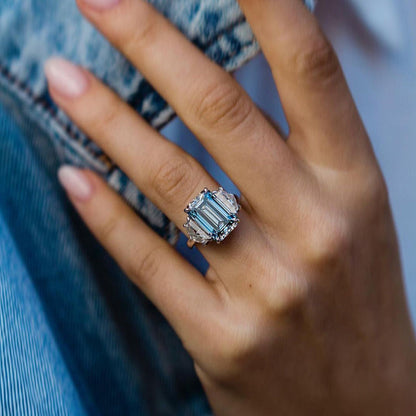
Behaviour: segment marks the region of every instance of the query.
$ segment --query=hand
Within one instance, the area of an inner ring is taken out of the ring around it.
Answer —
[[[313,16],[297,0],[239,0],[272,69],[291,130],[286,142],[230,75],[209,60],[148,4],[141,0],[77,0],[81,11],[106,37],[128,57],[165,98],[242,191],[241,224],[223,244],[199,248],[210,264],[206,277],[199,274],[163,240],[154,234],[96,174],[67,167],[60,170],[60,178],[79,214],[128,275],[169,320],[193,358],[199,376],[216,415],[405,415],[416,414],[415,395],[411,393],[416,381],[416,359],[414,337],[405,302],[397,243],[385,183],[336,57]],[[180,227],[185,221],[184,206],[205,187],[215,189],[219,186],[193,158],[158,134],[126,104],[88,72],[56,58],[45,66],[52,97],[80,127],[121,166],[138,187]]]

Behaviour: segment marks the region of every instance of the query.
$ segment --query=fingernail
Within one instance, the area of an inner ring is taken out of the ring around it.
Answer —
[[[120,3],[120,0],[82,0],[85,4],[98,10],[104,10],[109,9],[115,6],[119,3]]]
[[[84,202],[88,200],[91,196],[93,192],[93,188],[92,184],[87,177],[83,171],[77,168],[70,166],[62,166],[58,171],[58,177],[59,181],[66,191],[70,195],[79,200]]]
[[[83,94],[86,90],[88,86],[88,80],[84,71],[75,65],[61,58],[50,58],[45,64],[45,74],[50,86],[61,94],[70,98],[75,98]]]

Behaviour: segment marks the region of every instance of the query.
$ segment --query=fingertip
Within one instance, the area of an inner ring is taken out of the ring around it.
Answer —
[[[93,182],[91,177],[86,170],[82,170],[73,166],[65,165],[60,167],[58,171],[58,179],[60,183],[65,190],[71,198],[77,201],[82,202],[86,202],[91,199],[94,192],[94,187]]]
[[[85,4],[86,6],[91,8],[95,11],[102,11],[114,8],[116,6],[122,1],[120,0],[77,0],[78,7],[79,7]]]
[[[57,92],[58,94],[67,98],[75,98],[84,94],[88,87],[89,83],[87,75],[85,70],[61,57],[52,57],[45,62],[44,67],[45,75],[50,89]]]

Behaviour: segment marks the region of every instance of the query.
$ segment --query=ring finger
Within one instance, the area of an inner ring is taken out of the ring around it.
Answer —
[[[293,196],[293,179],[298,167],[291,152],[274,128],[265,118],[243,89],[232,77],[195,47],[188,39],[150,4],[142,0],[77,0],[78,5],[83,13],[139,70],[170,104],[247,198],[254,210],[260,215],[268,208],[271,196],[278,198],[280,202]],[[273,177],[272,181],[264,179]]]

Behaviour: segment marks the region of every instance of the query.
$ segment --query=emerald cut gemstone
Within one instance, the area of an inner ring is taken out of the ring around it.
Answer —
[[[224,191],[222,187],[213,192],[205,188],[188,206],[185,211],[188,215],[187,222],[183,225],[187,230],[190,239],[197,243],[206,244],[211,241],[221,242],[235,229],[239,221],[237,215],[240,208],[235,196]]]

